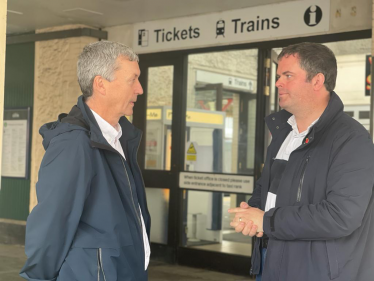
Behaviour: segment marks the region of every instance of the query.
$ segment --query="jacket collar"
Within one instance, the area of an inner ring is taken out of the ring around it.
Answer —
[[[281,110],[281,111],[271,114],[265,118],[265,121],[273,137],[277,137],[280,131],[281,131],[286,128],[290,130],[292,130],[292,129],[290,125],[287,121],[292,115],[292,114],[285,110]]]
[[[326,126],[335,120],[337,116],[343,112],[344,106],[341,100],[337,94],[333,91],[330,94],[330,99],[328,104],[317,123],[315,124],[314,128],[316,132],[323,130]]]
[[[78,99],[77,105],[73,107],[69,114],[59,117],[61,120],[61,122],[73,124],[83,127],[89,131],[91,142],[97,143],[105,145],[110,146],[104,137],[96,120],[92,112],[85,102],[83,96],[80,96]],[[119,123],[122,129],[123,133],[121,139],[126,142],[134,140],[141,138],[142,132],[136,128],[128,121],[126,117],[120,117]]]
[[[342,101],[333,90],[330,94],[330,99],[328,104],[326,108],[319,119],[316,123],[311,129],[308,135],[314,138],[314,134],[322,130],[336,118],[338,114],[342,113],[344,107]],[[276,138],[281,130],[288,127],[291,131],[291,127],[287,121],[292,115],[291,113],[285,110],[280,111],[272,114],[266,117],[265,121],[271,133]]]

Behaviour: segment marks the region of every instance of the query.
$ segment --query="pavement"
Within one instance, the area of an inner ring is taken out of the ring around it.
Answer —
[[[248,276],[239,276],[228,274],[202,269],[169,264],[151,260],[149,268],[149,281],[188,281],[192,280],[205,281],[254,281]],[[20,281],[24,280],[18,274],[24,263],[25,263],[26,257],[24,253],[24,247],[19,245],[8,245],[0,244],[0,281]]]

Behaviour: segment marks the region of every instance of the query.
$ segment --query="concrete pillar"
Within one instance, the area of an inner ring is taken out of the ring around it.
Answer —
[[[40,164],[45,151],[42,145],[42,138],[38,132],[40,127],[45,123],[55,121],[60,113],[68,113],[77,100],[81,93],[77,80],[77,59],[84,46],[93,42],[98,41],[98,39],[89,37],[74,37],[68,38],[36,42],[35,45],[35,66],[34,95],[32,139],[31,164],[30,201],[30,212],[37,203],[35,188]],[[80,25],[70,25],[38,30],[35,33],[49,32],[87,27]]]
[[[4,90],[5,68],[5,62],[6,40],[6,30],[7,8],[7,2],[6,0],[4,1],[0,1],[0,161],[2,158],[2,148],[3,128],[3,124],[4,104]],[[0,176],[1,174],[1,160],[0,162]],[[1,181],[0,183],[0,190],[1,188]]]

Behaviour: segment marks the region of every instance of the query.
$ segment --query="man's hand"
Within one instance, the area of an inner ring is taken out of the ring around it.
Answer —
[[[228,209],[229,213],[235,213],[235,217],[230,224],[233,228],[234,226],[236,232],[242,232],[243,235],[245,235],[261,237],[263,236],[263,220],[264,212],[259,209],[250,207],[245,201],[240,204],[240,208]]]

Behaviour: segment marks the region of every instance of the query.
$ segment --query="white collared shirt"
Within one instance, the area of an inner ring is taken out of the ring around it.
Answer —
[[[275,158],[275,159],[284,160],[288,161],[291,153],[301,145],[304,138],[309,132],[311,128],[319,119],[319,118],[312,122],[310,126],[304,131],[300,133],[298,129],[296,120],[293,114],[287,121],[292,127],[292,131],[288,135],[282,144]],[[271,192],[268,192],[266,201],[265,212],[266,212],[275,207],[277,195]]]
[[[99,115],[91,109],[92,112],[95,118],[104,137],[111,146],[123,156],[126,161],[126,158],[119,140],[122,135],[122,128],[118,122],[115,128],[111,125]],[[146,271],[149,264],[150,254],[150,247],[145,225],[140,206],[139,204],[140,215],[141,217],[142,229],[144,246],[145,258],[145,269]]]
[[[288,161],[289,158],[291,153],[301,145],[303,140],[305,137],[309,132],[312,126],[317,122],[319,118],[312,122],[310,126],[304,131],[300,133],[299,132],[296,120],[293,114],[287,121],[291,126],[293,130],[289,133],[287,137],[282,144],[281,148],[279,150],[275,159],[279,159]]]

